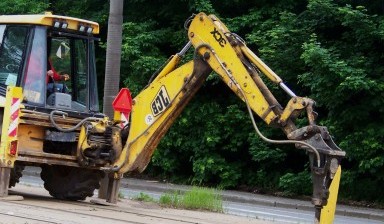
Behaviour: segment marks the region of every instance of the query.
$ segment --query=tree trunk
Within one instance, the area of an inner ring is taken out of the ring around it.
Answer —
[[[123,4],[124,0],[110,0],[110,7],[108,25],[107,41],[106,62],[105,77],[104,86],[103,109],[103,113],[113,119],[113,112],[112,103],[119,90],[120,74],[121,54],[122,34],[123,12]],[[101,182],[101,185],[99,190],[98,197],[103,199],[107,199],[107,195],[109,180],[108,175],[105,175]],[[117,198],[117,195],[113,196]],[[117,188],[116,195],[118,192]]]

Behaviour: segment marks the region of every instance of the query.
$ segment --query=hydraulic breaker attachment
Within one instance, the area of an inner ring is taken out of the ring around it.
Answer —
[[[340,166],[340,160],[347,154],[339,148],[337,146],[333,141],[326,127],[314,125],[310,125],[296,130],[287,135],[289,139],[294,140],[303,141],[314,148],[309,148],[308,146],[299,144],[295,146],[309,151],[309,155],[312,178],[313,186],[312,204],[314,204],[316,209],[316,214],[315,221],[316,223],[320,222],[321,209],[328,204],[328,200],[330,193],[330,187]],[[331,194],[337,193],[338,186],[337,186]],[[334,182],[338,184],[340,177]],[[333,206],[333,214],[336,206]],[[332,200],[333,203],[336,203],[336,200]]]

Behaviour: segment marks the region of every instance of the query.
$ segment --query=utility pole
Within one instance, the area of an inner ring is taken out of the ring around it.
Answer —
[[[108,23],[107,43],[106,60],[105,77],[104,86],[103,109],[103,113],[113,119],[114,113],[112,106],[112,103],[119,90],[120,74],[121,55],[122,35],[123,13],[123,6],[124,0],[110,0],[110,7]],[[107,199],[108,202],[112,203],[116,203],[119,186],[120,179],[116,179],[111,176],[107,175],[101,180],[101,185],[99,191],[98,197],[102,199]],[[112,194],[113,195],[108,195],[107,191]]]

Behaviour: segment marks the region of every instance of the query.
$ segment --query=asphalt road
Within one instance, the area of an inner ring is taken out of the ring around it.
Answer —
[[[231,215],[252,218],[256,220],[265,220],[280,223],[313,223],[314,213],[312,205],[308,201],[304,201],[259,195],[233,191],[222,191],[224,202],[224,212]],[[137,196],[141,193],[147,194],[156,199],[166,192],[175,191],[185,191],[189,189],[189,186],[184,186],[133,179],[124,179],[121,184],[120,192],[126,198],[133,198]],[[375,224],[378,223],[384,223],[384,210],[374,209],[360,208],[338,205],[335,221],[334,223],[362,224],[369,223]],[[39,176],[40,168],[27,168],[22,177],[19,184],[43,188],[43,183]]]

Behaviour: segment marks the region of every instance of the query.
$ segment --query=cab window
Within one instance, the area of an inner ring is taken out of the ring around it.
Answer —
[[[50,48],[49,55],[49,64],[56,73],[62,75],[67,74],[69,79],[63,82],[63,92],[70,95],[71,99],[71,109],[77,111],[87,111],[88,98],[89,96],[87,89],[88,83],[88,59],[87,55],[88,49],[88,41],[85,39],[78,39],[70,37],[60,36],[50,38],[49,43]]]
[[[36,104],[44,104],[45,100],[45,91],[47,79],[47,62],[46,57],[47,53],[46,36],[46,29],[43,27],[36,27],[33,38],[33,43],[30,54],[27,58],[26,70],[25,71],[23,95],[24,95],[24,100],[29,103]]]
[[[11,25],[0,25],[0,84],[7,85],[15,86],[17,82],[17,77],[22,73],[22,67],[23,57],[25,54],[26,45],[28,34],[29,28],[25,26]]]
[[[74,83],[75,81],[76,87],[74,91],[74,99],[78,102],[86,106],[87,92],[87,40],[77,39],[74,41],[75,53],[75,68],[74,70],[75,74],[75,78]]]

